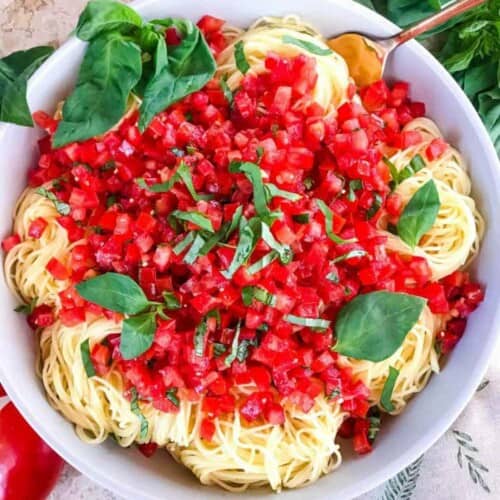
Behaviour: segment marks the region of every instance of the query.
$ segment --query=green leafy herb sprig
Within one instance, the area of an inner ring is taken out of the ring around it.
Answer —
[[[104,133],[114,126],[125,113],[131,92],[141,98],[139,125],[141,131],[145,130],[155,115],[185,96],[202,88],[215,75],[216,63],[200,30],[190,21],[183,19],[167,18],[144,22],[135,10],[119,2],[107,0],[91,0],[80,16],[76,29],[76,36],[89,43],[80,67],[75,87],[64,103],[61,121],[53,138],[53,147],[59,147],[75,141],[81,141]],[[26,89],[28,78],[52,52],[52,47],[36,47],[27,51],[20,51],[0,60],[0,120],[25,125],[32,125],[31,115],[26,101]],[[182,34],[181,43],[167,48],[164,33],[169,28],[174,28]]]
[[[140,286],[129,276],[116,273],[108,272],[77,284],[76,288],[78,292],[84,299],[107,309],[121,313],[127,316],[123,321],[120,342],[120,351],[124,359],[132,359],[142,354],[150,348],[153,342],[158,317],[168,319],[163,310],[171,310],[180,308],[180,303],[173,292],[165,292],[163,303],[151,301],[147,298]]]

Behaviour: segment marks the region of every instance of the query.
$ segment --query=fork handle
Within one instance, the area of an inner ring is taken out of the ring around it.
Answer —
[[[395,35],[392,39],[394,47],[406,42],[416,37],[421,34],[430,30],[456,16],[464,12],[485,2],[487,0],[460,0],[455,3],[408,28]]]

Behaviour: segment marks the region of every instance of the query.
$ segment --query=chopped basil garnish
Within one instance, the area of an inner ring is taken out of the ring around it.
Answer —
[[[327,280],[332,282],[333,283],[338,284],[340,280],[339,276],[337,272],[331,272],[327,274],[326,277]]]
[[[185,156],[185,151],[179,148],[175,147],[174,147],[170,149],[170,150],[176,157],[181,158]]]
[[[250,70],[250,66],[246,58],[244,50],[244,46],[243,41],[240,40],[235,44],[234,53],[235,60],[237,68],[242,74],[246,74]]]
[[[180,241],[173,248],[173,250],[174,254],[179,255],[193,242],[196,236],[196,232],[192,231],[191,231]]]
[[[332,263],[336,263],[353,258],[358,257],[362,257],[368,254],[365,250],[357,249],[355,249],[337,257],[332,260]],[[328,275],[327,278],[328,280]]]
[[[279,243],[275,238],[270,229],[268,225],[264,221],[261,224],[261,236],[264,241],[271,249],[276,251],[282,264],[287,264],[291,262],[293,258],[293,254],[290,246]]]
[[[36,190],[36,193],[46,198],[51,201],[54,205],[58,213],[62,215],[69,215],[71,211],[70,205],[66,203],[59,200],[56,195],[52,192],[47,190],[46,188],[41,187]]]
[[[247,286],[242,289],[242,299],[245,306],[251,306],[253,299],[254,299],[266,305],[270,306],[274,306],[276,303],[276,297],[272,294],[263,288],[256,286]]]
[[[399,370],[390,365],[389,370],[389,374],[384,384],[380,400],[381,405],[386,411],[390,412],[394,411],[394,406],[391,400],[396,381],[399,375]]]
[[[438,191],[434,181],[431,179],[418,189],[405,207],[401,215],[397,224],[397,230],[398,234],[403,241],[413,248],[417,245],[421,238],[433,225],[439,212],[440,204],[440,200]]]
[[[147,437],[149,425],[147,420],[141,411],[138,401],[138,396],[136,388],[132,386],[131,393],[132,397],[131,401],[130,406],[131,411],[139,418],[140,422],[140,439],[144,439]]]
[[[284,320],[292,324],[305,327],[321,329],[326,329],[330,326],[330,321],[324,319],[318,318],[307,318],[289,314],[284,316]]]
[[[88,378],[95,376],[96,372],[93,364],[90,357],[90,351],[89,340],[88,338],[80,344],[80,348],[81,356],[84,367],[86,373]]]
[[[280,189],[275,185],[271,183],[267,183],[263,186],[265,187],[267,202],[269,202],[272,198],[277,197],[283,198],[292,201],[299,201],[302,197],[301,195],[296,193]]]
[[[215,342],[211,345],[213,345],[213,349],[214,355],[215,357],[219,357],[225,353],[226,353],[227,349],[227,346],[224,344],[217,342]]]
[[[381,422],[380,413],[377,407],[372,407],[369,412],[368,417],[369,423],[370,421],[370,426],[368,432],[368,437],[371,442],[373,442],[377,435],[380,430],[380,426]]]
[[[416,154],[412,159],[409,164],[402,169],[398,172],[397,168],[390,160],[385,157],[383,159],[384,163],[388,166],[391,174],[392,180],[391,186],[393,190],[398,184],[409,178],[422,169],[426,166],[425,160],[423,158],[420,154]]]
[[[232,363],[237,357],[238,353],[238,349],[239,339],[241,328],[241,321],[239,321],[237,325],[231,346],[231,351],[224,361],[226,366],[230,366]]]
[[[282,42],[286,44],[291,44],[299,47],[315,55],[324,56],[333,54],[333,52],[330,48],[326,47],[321,47],[311,42],[290,36],[291,35],[284,35],[282,38]]]
[[[374,200],[371,207],[369,209],[366,213],[367,219],[370,219],[374,217],[381,207],[383,201],[381,196],[377,193],[375,193],[374,196]]]
[[[214,233],[214,230],[211,221],[208,217],[201,213],[194,211],[188,211],[174,210],[169,214],[169,219],[174,218],[185,222],[189,222],[196,225],[202,229],[211,233]]]
[[[34,297],[30,302],[29,304],[21,304],[14,309],[15,312],[22,313],[28,315],[32,313],[36,306],[37,300],[38,302],[38,297]]]
[[[355,191],[363,188],[363,184],[361,180],[357,179],[349,181],[349,192],[347,197],[349,201],[353,202],[356,200],[356,196]]]
[[[382,161],[386,164],[389,169],[391,176],[392,179],[391,184],[391,189],[395,188],[399,182],[399,173],[396,166],[388,158],[384,156]]]
[[[107,197],[106,202],[106,208],[110,208],[112,206],[117,203],[117,198],[115,195],[111,195]]]
[[[258,146],[256,149],[257,158],[257,162],[260,162],[263,156],[264,152],[264,148],[262,146]]]
[[[205,316],[197,327],[196,327],[194,335],[194,342],[195,354],[200,357],[203,356],[205,349],[205,339],[208,329],[207,323],[207,319]]]
[[[244,339],[239,343],[237,348],[236,359],[240,362],[241,362],[245,361],[249,354],[249,348],[252,346],[257,346],[257,339],[247,340],[249,339]]]
[[[269,265],[278,258],[278,253],[273,250],[257,261],[253,264],[248,267],[247,272],[252,275],[260,271]]]
[[[227,83],[227,75],[228,74],[224,75],[223,76],[219,81],[220,86],[225,98],[230,106],[232,105],[233,101],[233,93],[229,87]]]
[[[343,307],[337,316],[335,327],[337,342],[334,347],[334,351],[349,357],[376,362],[385,360],[393,354],[400,347],[408,333],[418,320],[425,304],[425,300],[419,297],[407,294],[382,291],[378,291],[359,295]]]
[[[190,248],[186,254],[183,259],[186,264],[192,265],[201,254],[201,251],[206,242],[204,238],[200,234],[196,234],[194,241]]]
[[[292,219],[297,223],[301,224],[305,224],[309,223],[310,218],[310,214],[308,213],[302,213],[300,214],[296,214],[292,216]]]
[[[332,400],[340,396],[341,394],[341,392],[339,388],[334,388],[327,397],[330,400]]]
[[[234,213],[231,221],[226,222],[222,226],[218,231],[208,238],[203,246],[200,251],[200,255],[206,255],[218,244],[227,241],[231,235],[238,226],[240,221],[243,210],[243,206],[239,206]]]
[[[328,236],[334,243],[338,244],[351,243],[357,240],[353,239],[346,240],[336,235],[333,231],[333,213],[326,203],[320,199],[315,199],[317,205],[320,210],[324,216],[325,220],[325,229]]]
[[[172,402],[176,407],[179,407],[180,406],[180,402],[178,397],[177,394],[178,389],[176,388],[171,388],[166,391],[166,398]]]

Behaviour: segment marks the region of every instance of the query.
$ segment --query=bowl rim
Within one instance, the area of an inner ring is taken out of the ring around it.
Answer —
[[[468,374],[467,383],[463,385],[460,394],[452,406],[443,409],[441,418],[415,441],[404,453],[388,461],[375,472],[352,483],[335,494],[335,498],[348,499],[361,495],[375,488],[394,476],[428,450],[450,427],[472,398],[488,367],[496,348],[500,347],[500,334],[491,334],[481,349],[483,354],[474,365],[474,371]],[[23,416],[42,438],[68,463],[80,472],[101,486],[126,498],[141,498],[154,500],[159,497],[144,494],[139,488],[119,481],[88,461],[82,460],[73,452],[69,445],[57,439],[57,435],[44,427],[43,423],[32,411],[29,404],[5,375],[0,363],[0,379],[9,397]],[[449,92],[454,93],[462,103],[471,121],[471,127],[475,128],[485,149],[484,153],[492,165],[499,163],[495,149],[484,124],[470,101],[454,79],[432,54],[416,41],[411,41],[406,44],[421,58],[426,59],[433,73],[445,83]],[[63,42],[30,78],[29,87],[39,85],[58,62],[63,60],[83,43],[73,35]],[[343,6],[363,17],[371,18],[374,22],[374,27],[388,33],[396,33],[399,27],[378,13],[352,0],[322,0],[323,2],[333,4],[342,2]],[[135,0],[128,5],[141,13],[151,4],[155,4],[159,0]],[[488,329],[492,331],[500,331],[500,306],[498,306]],[[0,123],[0,142],[7,129],[17,125]],[[500,169],[496,184],[500,185]],[[222,489],[221,497],[225,495]]]

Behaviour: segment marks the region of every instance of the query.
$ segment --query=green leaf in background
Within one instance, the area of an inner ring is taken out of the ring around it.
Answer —
[[[48,46],[40,46],[27,50],[15,52],[0,60],[0,121],[8,122],[26,126],[32,126],[33,124],[30,111],[26,100],[27,84],[30,77],[52,53],[54,49]]]
[[[119,2],[107,0],[91,0],[81,14],[79,18],[76,30],[76,35],[83,40],[88,41],[103,33],[113,31],[118,31],[125,33],[136,27],[142,26],[142,20],[139,14],[131,8]]]
[[[167,56],[167,48],[165,42],[159,42],[155,57],[155,71],[154,75],[145,88],[143,101],[140,108],[139,128],[143,131],[156,114],[182,98],[202,88],[215,74],[216,64],[212,54],[201,32],[192,22],[182,19],[167,19],[152,22],[167,27],[174,27],[182,33],[182,40],[179,45],[170,48]]]
[[[106,35],[102,35],[90,42],[80,68],[75,89],[65,102],[62,112],[63,118],[58,127],[53,139],[53,147],[59,147],[71,142],[84,140],[104,133],[114,126],[122,117],[125,112],[130,92],[140,78],[142,69],[141,52],[136,44],[127,40],[119,34],[113,33]]]
[[[479,95],[479,104],[478,111],[486,127],[489,131],[492,140],[498,153],[500,154],[500,87],[488,92],[484,92]]]
[[[156,328],[156,312],[149,312],[128,318],[123,321],[122,329],[120,339],[120,351],[124,359],[129,360],[141,355],[150,348],[153,342],[154,335]]]

